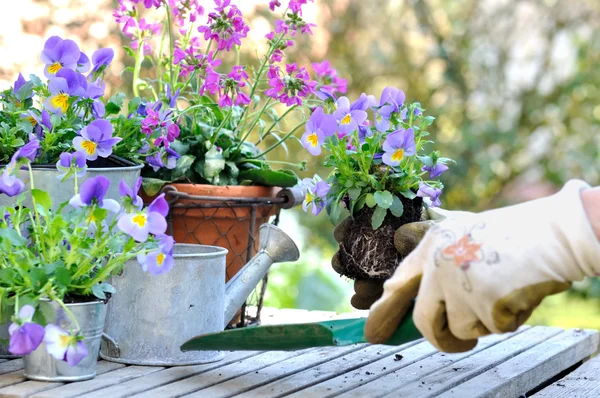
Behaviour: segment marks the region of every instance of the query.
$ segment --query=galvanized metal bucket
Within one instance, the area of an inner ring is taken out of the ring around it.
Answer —
[[[74,194],[74,187],[72,179],[62,182],[57,178],[61,173],[53,166],[34,166],[32,170],[34,182],[34,187],[45,191],[49,194],[52,201],[52,207],[54,211],[63,203],[69,200]],[[122,179],[131,187],[139,176],[143,165],[132,165],[133,163],[125,160],[121,160],[116,164],[122,164],[122,167],[90,167],[84,176],[78,179],[79,187],[86,180],[101,175],[107,177],[110,181],[110,186],[104,198],[110,199],[119,200],[119,184]],[[18,171],[18,177],[24,181],[26,193],[30,188],[30,176],[28,170],[22,169]],[[16,197],[9,197],[5,195],[0,195],[0,206],[14,207],[16,202]],[[27,194],[22,206],[31,207],[31,198]]]
[[[179,350],[182,343],[199,334],[222,331],[224,322],[225,276],[227,250],[219,247],[188,244],[176,244],[174,248],[175,266],[169,273],[156,276],[143,271],[137,261],[131,261],[126,264],[121,275],[111,277],[111,283],[117,291],[108,304],[108,313],[100,355],[103,359],[115,362],[137,365],[172,366],[200,364],[221,360],[225,354],[217,351],[191,352],[184,353]]]
[[[71,367],[67,362],[57,360],[46,352],[46,346],[45,341],[32,353],[23,357],[24,363],[24,376],[31,380],[59,382],[81,381],[91,379],[96,376],[96,367],[106,313],[107,305],[99,300],[93,302],[65,304],[77,320],[84,338],[84,343],[89,353],[78,365]],[[48,301],[41,301],[38,308],[44,315],[48,323],[52,323],[67,331],[75,328],[70,317],[57,303]]]

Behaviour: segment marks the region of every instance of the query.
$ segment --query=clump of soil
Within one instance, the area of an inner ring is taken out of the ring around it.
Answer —
[[[391,277],[399,263],[403,260],[403,256],[397,251],[394,245],[394,234],[399,227],[405,224],[421,220],[423,204],[422,198],[418,197],[412,200],[400,196],[405,211],[401,217],[395,217],[389,212],[380,227],[376,230],[372,229],[371,221],[374,210],[366,206],[357,213],[347,229],[346,234],[339,247],[339,260],[342,274],[352,279],[368,279],[385,280]]]

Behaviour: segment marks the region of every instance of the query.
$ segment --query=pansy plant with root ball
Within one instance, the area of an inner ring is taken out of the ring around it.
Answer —
[[[319,155],[326,150],[324,165],[333,169],[325,181],[316,175],[313,179],[305,179],[301,184],[305,193],[304,209],[312,208],[312,213],[317,214],[325,207],[333,224],[338,225],[342,219],[343,210],[349,212],[353,224],[340,243],[340,255],[347,267],[346,275],[352,278],[370,278],[383,279],[390,276],[399,260],[393,244],[395,231],[402,224],[421,220],[423,206],[439,206],[443,185],[437,178],[447,170],[452,160],[441,157],[439,151],[432,150],[427,130],[434,120],[432,116],[425,116],[419,103],[406,103],[404,92],[394,87],[386,87],[379,98],[362,94],[354,103],[345,97],[336,98],[332,95],[326,99],[326,105],[315,109],[306,125],[301,141],[308,152],[313,155]]]
[[[85,158],[93,151],[86,151],[86,144],[79,145],[83,151],[61,154],[57,166],[63,180],[74,179],[74,195],[68,202],[61,204],[57,211],[52,211],[51,199],[46,192],[35,188],[31,164],[42,150],[40,143],[34,135],[28,143],[15,152],[0,178],[0,191],[15,194],[17,204],[14,208],[0,207],[0,247],[3,254],[0,258],[0,321],[5,322],[11,319],[9,351],[16,355],[28,355],[45,341],[48,354],[73,366],[77,365],[88,353],[76,319],[65,303],[107,300],[114,289],[105,281],[128,261],[137,258],[143,270],[155,275],[167,273],[173,266],[173,239],[165,235],[168,206],[163,194],[158,196],[147,208],[143,208],[142,200],[138,195],[141,179],[131,186],[122,181],[119,187],[121,202],[106,198],[110,180],[103,176],[85,179],[78,190],[77,179],[83,177],[86,171]],[[44,312],[39,309],[39,303],[44,300],[55,301],[71,320],[72,329],[64,330],[58,325],[47,322]],[[81,140],[90,140],[96,145],[95,150],[101,154],[115,144],[107,135],[107,126],[89,124],[87,134],[82,134]],[[24,183],[16,175],[16,171],[22,169],[29,170],[31,189],[24,191]],[[21,206],[26,195],[30,196],[32,204],[31,209]],[[58,68],[51,65],[49,73]]]

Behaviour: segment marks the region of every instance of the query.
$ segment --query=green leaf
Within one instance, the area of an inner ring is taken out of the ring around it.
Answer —
[[[348,194],[351,200],[357,200],[360,195],[362,191],[360,188],[352,188],[348,189]]]
[[[378,206],[384,209],[387,209],[392,205],[393,201],[393,195],[388,191],[377,191],[374,195],[375,202],[376,202]]]
[[[365,203],[369,208],[373,208],[376,204],[376,201],[374,196],[372,193],[368,193],[370,194],[367,194]]]
[[[142,186],[145,194],[149,196],[153,196],[157,195],[165,184],[169,183],[169,181],[165,181],[160,179],[144,177],[142,181]]]
[[[434,166],[434,162],[432,158],[429,156],[417,156],[420,161],[425,165],[429,167],[433,167]]]
[[[135,53],[132,49],[126,46],[124,46],[122,47],[126,54],[130,56],[131,57],[135,57],[136,54]]]
[[[372,228],[375,230],[379,228],[382,224],[384,220],[387,213],[387,209],[377,206],[373,214],[372,219]]]
[[[416,198],[416,194],[411,190],[404,190],[399,193],[408,199],[412,200],[412,199]]]
[[[367,195],[363,195],[356,201],[355,201],[353,209],[353,214],[355,214],[359,211],[364,207],[366,203],[366,199]]]
[[[71,281],[71,275],[70,271],[66,269],[67,268],[60,266],[62,267],[57,267],[54,273],[54,276],[56,284],[59,288],[67,288],[69,284]]]
[[[186,175],[195,161],[197,159],[193,156],[189,155],[185,155],[177,159],[176,167],[172,170],[172,180],[174,181]]]
[[[29,278],[34,291],[37,291],[43,287],[46,283],[48,279],[48,277],[43,270],[44,269],[38,268],[32,268],[29,272]]]
[[[404,210],[403,205],[400,199],[396,196],[393,197],[393,202],[389,209],[392,214],[396,217],[401,217],[402,215]]]
[[[225,160],[223,156],[216,146],[212,146],[209,151],[205,153],[204,173],[204,177],[211,180],[218,176],[224,170],[225,166]]]
[[[273,186],[286,188],[295,186],[298,182],[298,178],[293,171],[284,169],[279,170],[257,169],[248,169],[239,171],[239,180],[247,180],[252,181],[253,185]]]
[[[340,222],[341,212],[341,207],[339,203],[340,202],[335,201],[331,203],[331,205],[329,213],[329,218],[332,223],[332,224],[336,225]]]
[[[21,236],[13,229],[8,229],[2,228],[4,229],[0,229],[0,238],[7,241],[13,246],[19,247],[24,246],[27,244],[27,240]]]
[[[131,114],[137,112],[137,109],[141,103],[141,98],[139,97],[133,97],[128,103],[128,113]]]
[[[106,298],[105,292],[106,293],[114,294],[116,291],[113,286],[108,283],[102,282],[104,283],[97,284],[93,286],[92,287],[92,293],[98,298],[103,300],[107,299]]]
[[[32,195],[37,204],[41,206],[45,209],[48,210],[51,208],[52,204],[51,198],[47,192],[37,189],[32,189],[31,192]]]
[[[110,98],[105,106],[106,114],[106,116],[113,114],[118,114],[120,111],[123,105],[125,97],[125,93],[117,93]]]

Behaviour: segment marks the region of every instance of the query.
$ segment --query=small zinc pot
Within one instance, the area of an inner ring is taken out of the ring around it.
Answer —
[[[121,274],[111,276],[110,282],[117,292],[108,304],[108,313],[100,356],[105,360],[134,365],[159,366],[176,366],[201,364],[221,360],[225,354],[215,351],[181,352],[180,345],[196,335],[222,331],[224,323],[225,289],[225,261],[227,250],[219,247],[187,244],[175,244],[173,257],[175,262],[173,269],[167,273],[160,275],[152,275],[143,271],[137,261],[133,260],[126,263]]]
[[[40,346],[30,354],[23,357],[24,363],[24,376],[30,380],[57,382],[67,382],[88,380],[95,377],[97,361],[106,314],[107,304],[101,301],[65,304],[77,320],[84,338],[83,342],[87,348],[88,354],[78,365],[72,367],[65,361],[57,360],[46,351],[46,345],[43,341]],[[44,315],[48,323],[52,323],[68,331],[76,328],[71,319],[57,303],[49,301],[41,301],[38,308]]]
[[[119,183],[123,178],[130,187],[137,180],[143,167],[128,160],[116,156],[112,156],[106,159],[99,159],[93,162],[88,162],[88,168],[86,174],[77,180],[79,186],[88,179],[102,175],[109,179],[110,185],[105,197],[107,199],[119,200]],[[52,200],[52,209],[55,210],[63,203],[71,199],[74,194],[73,179],[62,182],[57,178],[61,173],[56,169],[55,165],[32,165],[32,171],[34,182],[34,187],[47,192]],[[22,169],[18,171],[18,176],[25,184],[25,191],[30,190],[30,177],[28,169]],[[16,203],[16,197],[9,197],[5,195],[0,195],[0,206],[14,207]],[[27,194],[22,206],[31,207],[31,199]]]

